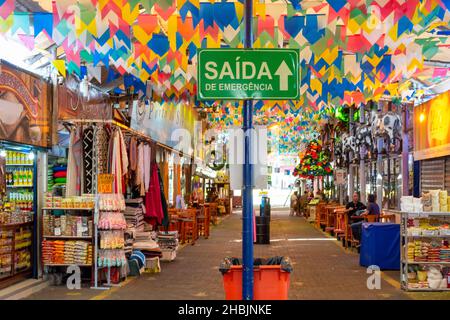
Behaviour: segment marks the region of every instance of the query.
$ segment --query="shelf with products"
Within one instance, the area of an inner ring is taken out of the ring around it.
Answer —
[[[450,290],[450,244],[449,246],[450,234],[449,228],[450,220],[450,213],[446,212],[401,212],[401,235],[402,239],[401,244],[401,282],[403,290],[420,291],[445,291]]]
[[[115,268],[122,273],[123,269],[126,265],[125,246],[125,239],[124,232],[127,227],[124,212],[126,207],[123,195],[119,194],[100,194],[98,200],[98,214],[99,216],[95,231],[98,237],[97,242],[96,259],[95,264],[96,272],[103,269],[107,270],[106,285],[111,285],[111,269]],[[126,271],[124,276],[126,277]]]
[[[29,221],[30,222],[10,223],[0,223],[0,279],[5,280],[3,279],[14,277],[17,275],[25,273],[31,273],[32,265],[31,260],[32,256],[33,222]]]
[[[42,265],[45,267],[66,267],[72,265],[76,265],[82,267],[92,267],[94,256],[93,248],[94,244],[94,196],[90,194],[76,197],[69,197],[55,196],[48,191],[45,195],[45,206],[42,210]]]

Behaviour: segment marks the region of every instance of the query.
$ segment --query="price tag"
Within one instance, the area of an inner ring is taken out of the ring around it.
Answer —
[[[114,175],[112,174],[99,174],[98,179],[98,193],[112,193],[113,191],[113,185]]]

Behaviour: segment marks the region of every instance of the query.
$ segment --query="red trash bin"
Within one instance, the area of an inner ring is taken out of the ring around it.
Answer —
[[[288,292],[290,284],[290,273],[281,269],[281,265],[263,265],[254,267],[254,300],[288,300]],[[242,265],[232,265],[228,271],[223,274],[223,280],[225,292],[225,300],[242,300]]]

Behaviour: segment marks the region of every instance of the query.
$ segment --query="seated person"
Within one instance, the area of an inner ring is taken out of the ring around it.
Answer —
[[[380,209],[377,203],[376,204],[376,199],[375,195],[371,194],[369,194],[368,199],[368,203],[367,208],[365,213],[361,214],[362,218],[368,215],[375,215],[378,217],[380,214]],[[359,221],[361,222],[352,223],[351,225],[353,238],[359,241],[361,240],[361,236],[362,226],[363,221]],[[377,222],[378,218],[376,218]]]
[[[354,216],[359,216],[360,212],[366,209],[366,207],[363,203],[359,201],[359,196],[357,192],[354,192],[353,195],[352,201],[348,203],[347,202],[346,208],[348,213],[348,217],[349,217],[348,221],[351,222],[351,217]]]

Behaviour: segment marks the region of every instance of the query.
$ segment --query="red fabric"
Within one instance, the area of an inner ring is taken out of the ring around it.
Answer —
[[[67,171],[58,171],[60,172],[55,172],[53,175],[54,178],[66,178],[67,176]]]
[[[156,163],[153,163],[151,169],[151,174],[149,190],[147,190],[145,198],[146,214],[145,216],[147,221],[151,221],[152,218],[156,218],[157,223],[161,224],[164,214],[162,208],[161,192],[160,187],[158,176],[158,169]]]

